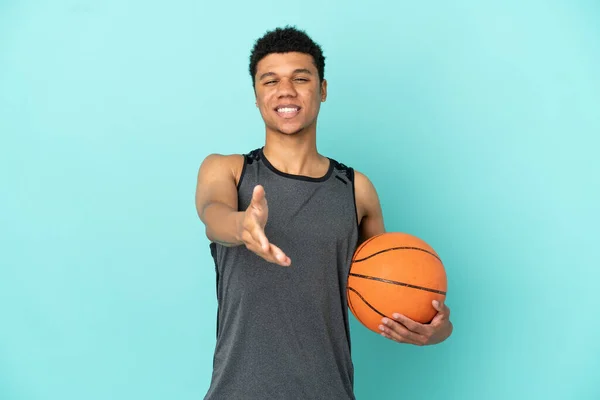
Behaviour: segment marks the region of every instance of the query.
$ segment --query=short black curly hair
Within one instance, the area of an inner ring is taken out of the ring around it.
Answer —
[[[255,86],[255,77],[258,62],[266,56],[272,53],[277,53],[298,52],[307,54],[312,56],[321,82],[324,78],[325,59],[322,49],[319,44],[315,43],[304,31],[292,26],[286,26],[282,28],[280,27],[266,32],[261,38],[257,39],[251,52],[250,57],[249,71],[252,79],[252,85]]]

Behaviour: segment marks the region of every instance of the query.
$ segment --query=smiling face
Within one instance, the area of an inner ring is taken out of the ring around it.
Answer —
[[[318,72],[311,55],[295,52],[288,53],[271,53],[258,62],[255,77],[255,85],[256,101],[268,131],[289,135],[300,133],[305,131],[316,130],[316,122],[320,107],[320,103],[326,99],[326,81],[320,82]]]

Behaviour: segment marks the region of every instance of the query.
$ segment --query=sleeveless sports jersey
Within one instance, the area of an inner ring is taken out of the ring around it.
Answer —
[[[245,161],[238,187],[239,211],[246,210],[250,203],[254,186],[263,184],[268,206],[268,218],[265,230],[266,237],[291,258],[291,266],[285,267],[267,262],[243,246],[229,247],[211,243],[210,248],[215,262],[217,281],[217,338],[213,361],[212,379],[205,400],[310,400],[314,399],[333,400],[353,399],[354,373],[350,350],[350,335],[346,295],[347,277],[358,238],[358,225],[354,192],[354,170],[332,159],[327,173],[319,178],[287,174],[276,169],[264,156],[260,148],[244,155]]]

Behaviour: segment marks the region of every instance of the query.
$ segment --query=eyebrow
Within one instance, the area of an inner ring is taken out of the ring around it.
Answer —
[[[309,69],[303,68],[298,68],[300,69],[295,69],[293,72],[293,74],[304,73],[311,75],[313,75],[311,71]],[[262,74],[259,79],[260,80],[262,80],[267,77],[272,76],[276,76],[277,74],[273,72],[269,72]]]

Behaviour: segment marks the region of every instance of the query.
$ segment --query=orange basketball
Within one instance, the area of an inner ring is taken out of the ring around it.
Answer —
[[[447,280],[445,269],[440,258],[433,248],[422,240],[409,234],[397,232],[389,232],[372,237],[364,242],[356,251],[353,257],[347,286],[348,306],[354,316],[366,327],[375,332],[380,333],[379,326],[384,316],[393,319],[392,314],[398,312],[420,323],[429,323],[437,312],[432,304],[433,300],[444,301],[446,296]]]

